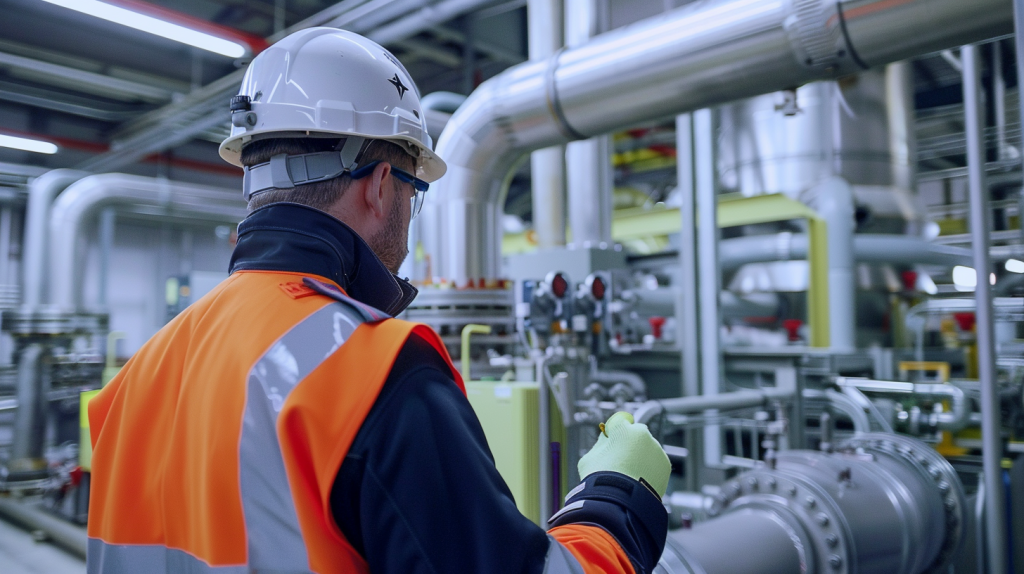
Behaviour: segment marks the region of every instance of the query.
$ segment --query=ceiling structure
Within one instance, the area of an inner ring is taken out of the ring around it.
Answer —
[[[0,105],[0,133],[43,139],[59,145],[59,153],[48,155],[0,148],[0,162],[53,168],[72,167],[103,171],[120,171],[235,186],[241,171],[218,160],[216,146],[228,131],[227,99],[235,93],[250,57],[234,59],[142,32],[39,0],[0,0]],[[314,25],[335,26],[364,34],[384,44],[404,63],[423,94],[442,90],[468,94],[478,83],[526,59],[525,0],[144,0],[106,0],[110,3],[246,44],[254,53],[291,31]]]

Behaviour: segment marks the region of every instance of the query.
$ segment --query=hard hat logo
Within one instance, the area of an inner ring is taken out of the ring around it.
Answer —
[[[334,28],[307,28],[282,39],[254,59],[246,72],[238,97],[245,96],[247,109],[241,109],[241,98],[235,106],[231,134],[220,146],[221,158],[239,167],[242,147],[252,141],[273,138],[331,137],[341,139],[353,136],[366,139],[382,139],[399,145],[416,159],[416,177],[428,182],[436,181],[447,171],[444,161],[435,154],[421,113],[418,90],[405,68],[381,46],[358,34]],[[397,90],[400,102],[395,104],[393,89]]]
[[[388,80],[388,82],[395,86],[399,93],[400,99],[403,99],[405,93],[408,89],[401,81],[397,73],[396,73],[392,79]]]

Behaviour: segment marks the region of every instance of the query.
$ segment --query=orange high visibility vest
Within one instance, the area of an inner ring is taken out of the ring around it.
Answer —
[[[325,297],[303,285],[304,274],[246,271],[235,273],[158,332],[88,406],[93,446],[88,572],[158,574],[249,571],[341,573],[368,572],[366,563],[341,534],[331,514],[330,493],[341,463],[408,338],[414,333],[432,344],[449,365],[457,385],[466,392],[441,340],[430,327],[393,319],[367,323],[366,308]]]

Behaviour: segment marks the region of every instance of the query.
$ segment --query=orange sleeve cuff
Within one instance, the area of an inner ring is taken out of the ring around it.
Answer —
[[[568,524],[553,528],[548,533],[574,555],[584,570],[585,574],[636,574],[628,557],[614,538],[608,532],[597,526],[574,524]]]

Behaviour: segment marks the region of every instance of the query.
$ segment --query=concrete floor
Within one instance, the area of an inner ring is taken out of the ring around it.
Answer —
[[[29,532],[0,519],[0,573],[5,574],[84,574],[86,570],[84,560],[68,553],[56,546],[47,542],[39,543],[35,542]]]

